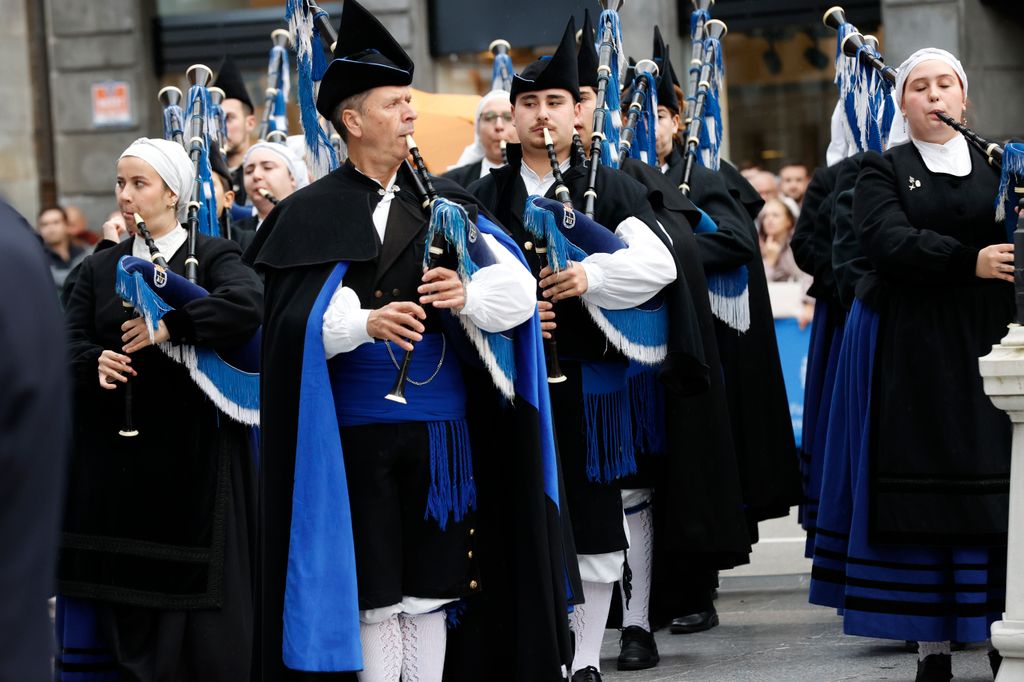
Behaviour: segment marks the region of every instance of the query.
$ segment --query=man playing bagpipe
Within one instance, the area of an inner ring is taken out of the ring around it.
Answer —
[[[232,188],[235,193],[235,202],[241,205],[247,204],[247,194],[243,182],[243,158],[252,143],[252,135],[257,125],[254,106],[239,68],[230,56],[225,56],[218,71],[214,85],[226,93],[221,105],[225,114],[227,136],[224,149],[232,176]]]
[[[568,660],[565,584],[569,557],[562,548],[557,470],[540,346],[534,282],[511,240],[481,214],[453,183],[428,176],[411,141],[416,115],[410,97],[413,63],[384,27],[354,0],[344,5],[341,37],[318,93],[317,108],[345,138],[350,156],[342,167],[280,202],[261,227],[247,256],[266,279],[262,387],[262,518],[257,667],[263,680],[330,679],[357,670],[359,680],[440,682],[445,665],[447,629],[481,608],[495,611],[484,632],[464,623],[453,629],[489,668],[473,669],[462,641],[446,654],[466,679],[559,680]],[[418,167],[416,174],[404,163],[411,148]]]
[[[574,125],[581,109],[573,24],[571,20],[553,57],[536,61],[515,77],[512,89],[514,123],[522,145],[508,145],[509,164],[471,186],[471,191],[498,217],[522,247],[544,291],[541,304],[547,333],[557,336],[558,370],[548,373],[562,372],[566,380],[550,385],[556,432],[583,584],[583,601],[570,616],[576,639],[573,680],[600,680],[599,655],[614,583],[629,580],[624,558],[629,542],[617,480],[636,471],[635,453],[643,449],[660,412],[649,369],[661,366],[671,345],[669,331],[673,303],[658,294],[676,280],[676,263],[665,236],[648,205],[644,187],[609,167],[598,168],[596,212],[593,221],[570,207],[583,206],[588,184],[588,168],[569,159]],[[691,337],[676,371],[687,380],[706,386],[706,376],[697,339]]]

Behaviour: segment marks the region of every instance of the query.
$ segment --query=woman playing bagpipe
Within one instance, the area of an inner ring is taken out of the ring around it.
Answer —
[[[345,139],[350,157],[341,167],[280,202],[268,216],[247,255],[266,279],[262,385],[262,519],[257,666],[263,680],[333,679],[357,670],[360,680],[439,682],[442,678],[558,681],[568,657],[565,582],[574,557],[562,547],[558,476],[548,411],[534,282],[511,243],[452,182],[428,176],[411,137],[416,116],[410,97],[413,62],[375,17],[352,0],[342,8],[341,35],[319,90],[317,109]],[[405,161],[411,152],[418,168],[414,173]]]
[[[185,302],[176,301],[176,292],[193,286],[178,275],[185,271],[187,231],[181,226],[193,180],[193,165],[180,143],[141,137],[118,159],[116,193],[119,208],[135,237],[94,255],[84,263],[66,311],[75,393],[74,441],[59,569],[58,640],[63,649],[56,665],[68,681],[84,670],[108,671],[108,679],[233,681],[248,678],[252,636],[252,579],[251,534],[255,531],[254,473],[245,426],[226,416],[199,387],[190,357],[239,346],[253,335],[260,323],[263,290],[254,272],[241,263],[239,246],[225,239],[197,237],[198,283],[208,295]],[[132,298],[143,315],[127,320],[121,298]],[[241,412],[218,404],[239,419]]]
[[[839,462],[826,461],[823,490],[846,490],[846,499],[829,499],[829,507],[847,511],[847,526],[825,537],[825,496],[823,492],[815,559],[816,586],[811,598],[819,604],[828,582],[837,585],[847,634],[920,641],[917,680],[951,679],[950,641],[975,642],[988,640],[990,624],[1003,612],[1011,430],[1009,420],[984,394],[977,361],[1002,337],[1013,316],[1013,248],[1004,225],[994,219],[993,198],[999,194],[999,175],[982,152],[970,146],[964,136],[941,121],[942,114],[958,122],[965,117],[968,81],[960,62],[945,50],[929,48],[915,52],[899,68],[893,93],[906,121],[911,142],[864,155],[854,194],[854,218],[863,250],[873,269],[862,277],[848,327],[865,317],[877,331],[859,352],[856,379],[837,398],[840,409],[860,405],[864,422],[838,425],[862,434]],[[827,542],[839,544],[840,554],[823,552]],[[989,654],[995,669],[999,655]]]

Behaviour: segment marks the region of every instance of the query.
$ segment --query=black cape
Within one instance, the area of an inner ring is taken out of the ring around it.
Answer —
[[[467,188],[474,182],[479,179],[482,165],[481,161],[465,165],[452,169],[440,176],[452,180],[462,187]]]
[[[706,275],[731,271],[741,266],[747,266],[750,313],[750,328],[742,334],[715,318],[716,339],[725,376],[733,438],[743,483],[744,499],[753,532],[757,521],[783,516],[801,499],[801,480],[788,400],[783,379],[766,279],[750,210],[759,209],[762,203],[746,181],[725,162],[719,174],[697,166],[693,170],[690,199],[717,223],[719,231],[695,235]],[[666,178],[676,187],[682,182],[683,157],[676,151],[670,157]]]
[[[267,303],[263,331],[261,390],[262,435],[260,567],[261,578],[257,600],[256,679],[265,680],[355,679],[350,674],[316,675],[287,670],[282,663],[282,622],[290,531],[303,339],[309,310],[338,261],[368,261],[378,257],[379,248],[370,217],[380,198],[378,185],[348,164],[281,201],[261,227],[245,257],[265,276]],[[491,428],[494,435],[485,457],[474,457],[474,475],[478,492],[477,531],[482,589],[479,595],[468,600],[460,625],[448,632],[446,675],[458,673],[466,679],[483,679],[485,673],[499,680],[558,680],[560,668],[569,658],[565,587],[566,565],[575,566],[575,556],[562,546],[562,517],[544,493],[539,458],[526,456],[539,424],[536,413],[520,405],[503,410],[487,409],[497,401],[468,401],[473,428]],[[419,210],[421,202],[408,168],[399,170],[397,199]],[[448,180],[433,178],[438,193],[475,209],[472,198]],[[469,375],[469,381],[489,388],[489,380]]]

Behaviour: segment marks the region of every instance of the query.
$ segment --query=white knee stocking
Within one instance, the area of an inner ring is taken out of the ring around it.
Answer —
[[[402,666],[402,682],[441,682],[444,668],[446,644],[446,618],[443,610],[430,613],[418,615],[400,614],[399,619],[404,655]]]
[[[403,645],[398,616],[392,616],[382,621],[375,623],[360,622],[360,638],[363,655],[364,669],[356,675],[359,682],[398,682],[402,671]]]
[[[632,589],[628,609],[626,604],[625,591],[621,589],[623,612],[622,627],[638,626],[649,632],[651,627],[649,621],[649,608],[653,546],[653,516],[652,507],[648,506],[637,512],[626,516],[629,532],[630,543],[627,553],[627,560],[632,573]]]
[[[600,670],[600,652],[610,607],[613,583],[599,583],[584,581],[582,585],[585,604],[577,605],[570,617],[570,626],[575,634],[576,648],[572,668],[573,672],[592,666]]]

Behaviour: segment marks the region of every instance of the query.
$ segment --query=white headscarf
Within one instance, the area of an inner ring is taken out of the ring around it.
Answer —
[[[128,156],[140,158],[153,167],[172,192],[177,195],[176,212],[178,222],[185,222],[187,215],[187,208],[194,179],[193,163],[180,143],[157,138],[138,138],[121,155],[119,159]]]
[[[475,163],[483,159],[486,154],[480,139],[479,130],[480,118],[485,107],[491,102],[497,100],[510,101],[510,96],[508,91],[497,89],[485,94],[478,104],[474,118],[474,142],[466,147],[456,163],[448,167],[448,170]]]
[[[921,49],[913,53],[899,66],[894,90],[894,94],[898,107],[902,108],[903,93],[906,82],[915,67],[924,61],[935,60],[941,61],[947,64],[953,69],[960,79],[966,100],[968,89],[968,79],[960,61],[951,53],[943,49],[930,47]]]
[[[259,142],[249,148],[243,158],[242,167],[244,168],[253,153],[258,150],[265,149],[277,154],[286,164],[297,189],[301,189],[309,184],[309,175],[304,160],[288,145],[279,143]]]

